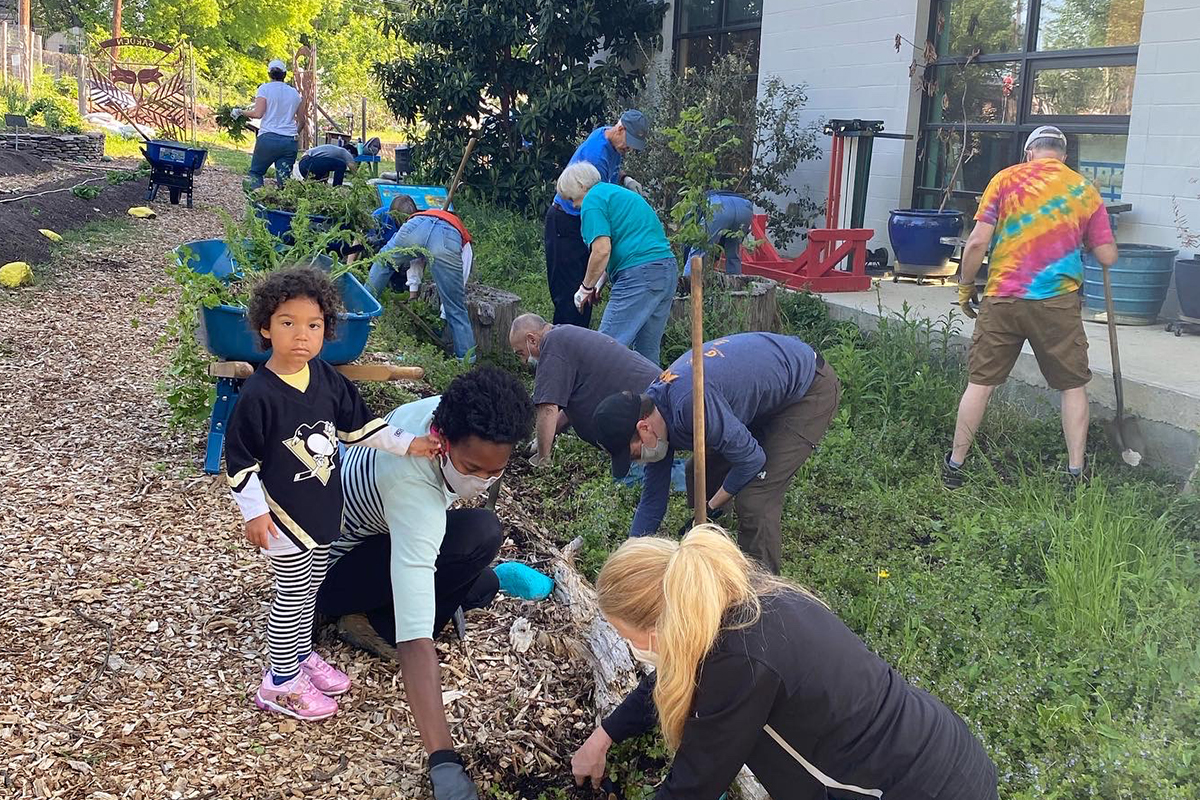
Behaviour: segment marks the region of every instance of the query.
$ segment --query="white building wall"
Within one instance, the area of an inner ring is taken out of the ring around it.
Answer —
[[[1146,0],[1134,89],[1122,199],[1133,204],[1133,211],[1121,217],[1120,241],[1179,246],[1171,198],[1176,196],[1196,231],[1200,230],[1200,110],[1200,0]]]
[[[893,45],[897,33],[922,46],[927,38],[929,0],[764,0],[759,83],[773,75],[789,83],[805,83],[808,87],[807,115],[813,120],[838,118],[883,119],[885,132],[917,134],[921,98],[907,72],[914,53],[906,44],[898,54]],[[864,226],[876,231],[871,247],[887,246],[887,221],[890,209],[910,206],[916,147],[916,138],[910,141],[877,139],[874,145]],[[827,157],[801,166],[793,179],[821,204],[827,195],[829,137],[822,137]],[[792,251],[802,248],[804,243],[795,243]],[[851,199],[843,193],[844,207]]]

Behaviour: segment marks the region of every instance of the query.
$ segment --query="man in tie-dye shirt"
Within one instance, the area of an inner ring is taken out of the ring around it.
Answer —
[[[1028,340],[1049,387],[1061,391],[1062,422],[1068,453],[1068,472],[1076,477],[1082,473],[1089,415],[1086,385],[1091,379],[1078,292],[1083,280],[1081,250],[1085,245],[1106,268],[1116,262],[1117,251],[1106,210],[1096,188],[1064,163],[1067,139],[1057,128],[1042,125],[1027,137],[1024,162],[1003,170],[992,179],[981,198],[974,227],[963,251],[958,300],[969,317],[974,317],[975,277],[990,246],[991,252],[985,297],[979,308],[969,356],[969,384],[960,402],[952,450],[944,457],[943,476],[947,486],[955,488],[962,483],[961,469],[994,388],[1004,382]]]

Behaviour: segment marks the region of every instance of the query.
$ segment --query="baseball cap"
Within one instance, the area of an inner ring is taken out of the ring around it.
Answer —
[[[278,70],[286,72],[287,68],[286,64],[280,59],[274,59],[269,62],[268,67],[268,71]]]
[[[1037,128],[1029,135],[1023,148],[1027,151],[1035,140],[1042,138],[1051,138],[1059,140],[1065,145],[1067,140],[1064,134],[1057,127],[1046,125]]]
[[[626,131],[626,144],[634,150],[641,150],[645,148],[647,138],[649,134],[649,124],[644,114],[637,109],[631,109],[624,112],[619,119]]]
[[[641,416],[641,397],[628,391],[609,396],[599,403],[593,414],[593,424],[596,430],[597,440],[610,454],[612,461],[612,474],[615,479],[622,479],[628,473],[631,461],[630,444],[635,435],[637,423]]]

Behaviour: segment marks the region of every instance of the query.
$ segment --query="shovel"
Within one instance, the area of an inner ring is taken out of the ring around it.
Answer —
[[[1114,306],[1111,289],[1110,270],[1108,265],[1102,265],[1106,310],[1106,319],[1108,328],[1113,371],[1116,405],[1116,418],[1105,426],[1110,437],[1123,461],[1131,466],[1139,466],[1146,450],[1146,440],[1135,420],[1125,418],[1124,411],[1123,390]]]

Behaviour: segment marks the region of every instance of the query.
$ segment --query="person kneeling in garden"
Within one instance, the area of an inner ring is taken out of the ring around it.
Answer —
[[[442,313],[448,324],[456,358],[464,358],[475,346],[475,339],[466,304],[465,285],[470,273],[473,257],[472,240],[464,224],[456,214],[440,209],[428,209],[412,213],[380,251],[370,269],[368,280],[371,289],[378,297],[390,284],[393,276],[402,264],[408,273],[408,285],[411,298],[420,286],[421,259],[431,270],[441,303]]]
[[[478,794],[454,749],[443,706],[440,670],[434,641],[459,609],[470,610],[489,606],[500,586],[491,564],[502,544],[501,524],[494,511],[484,508],[447,509],[454,503],[482,496],[506,469],[515,443],[526,439],[533,429],[534,409],[525,386],[511,374],[494,368],[478,368],[452,380],[444,394],[403,405],[386,417],[390,423],[433,436],[442,446],[440,461],[408,459],[363,450],[349,451],[341,477],[346,499],[342,538],[333,547],[330,570],[316,602],[320,614],[336,618],[340,637],[352,644],[399,663],[406,697],[428,755],[435,800],[474,800]]]
[[[326,182],[332,174],[334,187],[342,185],[347,170],[354,170],[357,164],[354,155],[347,148],[337,144],[322,144],[311,148],[299,159],[298,170],[302,178]]]
[[[599,330],[636,351],[655,364],[660,364],[661,340],[669,317],[678,275],[678,265],[658,215],[638,192],[610,183],[602,183],[599,171],[589,162],[577,162],[567,167],[559,177],[557,187],[559,195],[581,210],[581,229],[583,240],[591,249],[586,271],[573,301],[578,309],[597,302],[605,277],[611,284],[610,295]]]
[[[876,655],[813,594],[760,572],[718,527],[705,525],[694,528],[681,542],[655,537],[630,540],[621,545],[600,570],[597,587],[600,610],[637,656],[655,670],[596,729],[571,760],[576,783],[601,783],[610,745],[650,731],[656,720],[674,757],[669,774],[654,795],[656,799],[718,800],[745,764],[774,799],[874,798],[889,800],[997,800],[996,768],[962,719],[931,695],[914,687]]]
[[[838,408],[842,387],[834,370],[812,347],[795,337],[759,332],[733,335],[704,344],[704,397],[709,517],[716,519],[731,500],[738,514],[740,546],[771,572],[779,573],[782,556],[782,509],[789,482],[824,436]],[[613,478],[623,479],[634,460],[646,464],[644,485],[629,536],[656,534],[667,508],[674,451],[693,449],[693,373],[690,350],[681,355],[642,395],[626,392],[609,396],[596,407],[594,423],[599,441],[611,455]],[[688,507],[692,507],[694,458],[687,461]]]

